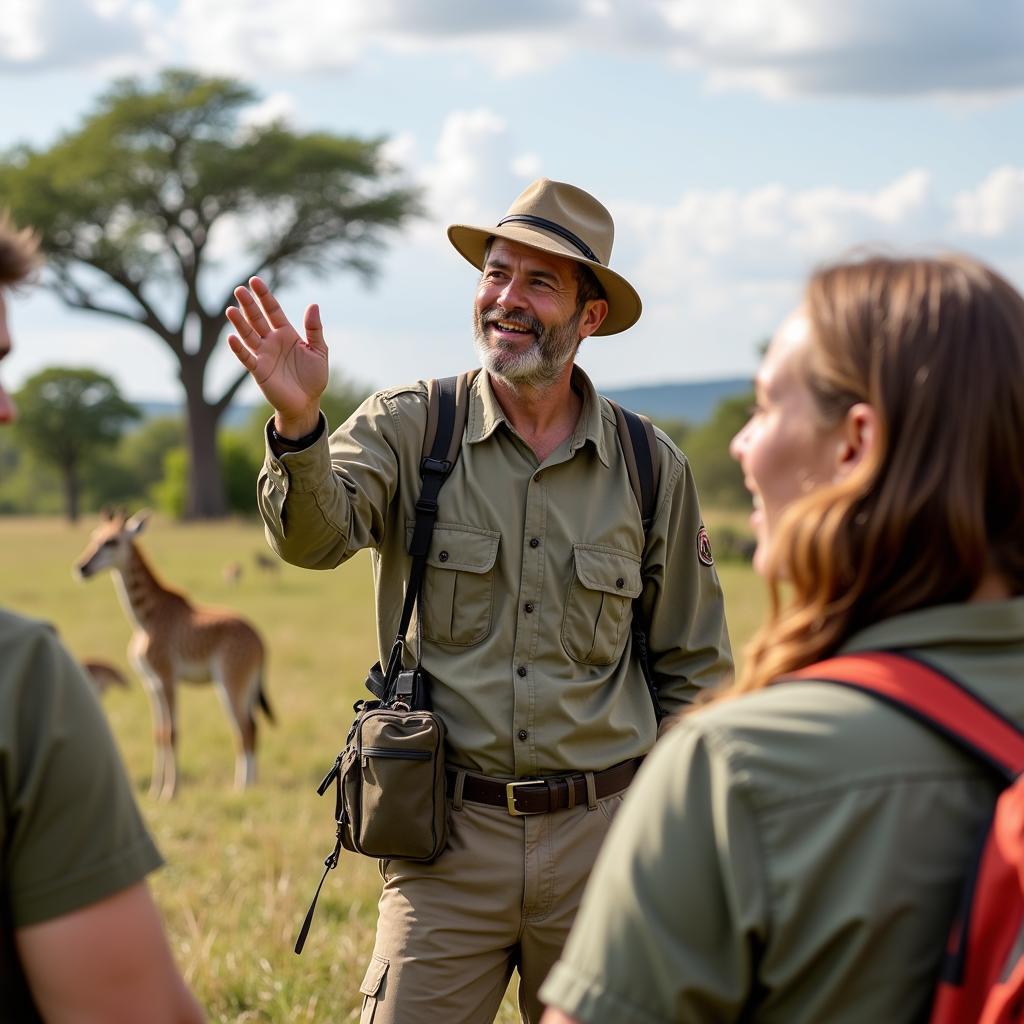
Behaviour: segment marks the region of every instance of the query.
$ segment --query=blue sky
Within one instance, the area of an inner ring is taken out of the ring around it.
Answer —
[[[530,0],[499,6],[472,0],[332,0],[7,0],[0,30],[1,147],[24,141],[42,147],[76,125],[114,77],[174,65],[245,78],[262,96],[251,119],[285,116],[297,128],[386,136],[406,178],[424,188],[429,214],[389,247],[375,288],[343,276],[301,279],[281,297],[296,320],[309,300],[320,302],[334,365],[354,379],[378,386],[461,370],[474,362],[468,323],[475,273],[447,244],[443,228],[451,221],[491,224],[531,179],[542,174],[592,190],[611,210],[618,226],[612,265],[634,283],[646,304],[640,323],[625,335],[587,341],[579,358],[601,387],[752,373],[759,343],[798,299],[801,280],[811,266],[865,244],[912,251],[957,248],[979,255],[1024,288],[1024,2],[1017,0],[678,0]],[[13,387],[45,365],[91,365],[111,374],[130,397],[178,398],[173,364],[158,341],[119,322],[67,309],[38,289],[10,302],[17,350],[4,367],[5,383]],[[211,373],[214,387],[235,372],[227,347]],[[225,236],[222,255],[229,268],[240,239]]]

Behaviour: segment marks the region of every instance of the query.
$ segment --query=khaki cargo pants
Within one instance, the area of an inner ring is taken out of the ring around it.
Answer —
[[[394,859],[380,862],[385,883],[380,900],[375,948],[360,990],[364,994],[361,1024],[490,1024],[499,1007],[514,968],[520,973],[518,1000],[523,1024],[536,1024],[543,1010],[536,993],[560,953],[581,900],[584,886],[623,792],[587,805],[519,818],[498,807],[464,801],[459,807],[450,801],[450,834],[447,849],[430,865]]]

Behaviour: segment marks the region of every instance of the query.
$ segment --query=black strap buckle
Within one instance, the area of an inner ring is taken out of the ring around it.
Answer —
[[[437,459],[428,456],[422,459],[420,469],[422,475],[426,473],[447,476],[450,472],[452,468],[452,463],[447,460]]]

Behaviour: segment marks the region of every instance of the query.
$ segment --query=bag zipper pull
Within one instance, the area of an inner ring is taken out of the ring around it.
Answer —
[[[340,772],[340,767],[342,760],[342,753],[339,753],[334,763],[329,771],[317,788],[318,795],[323,796],[332,781],[337,777]]]

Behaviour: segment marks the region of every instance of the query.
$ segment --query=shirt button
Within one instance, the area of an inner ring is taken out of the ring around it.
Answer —
[[[438,556],[440,562],[446,562],[449,558],[449,553],[443,549]]]
[[[624,578],[619,577],[616,581],[616,587],[620,589],[624,587],[624,582],[625,584]],[[442,552],[442,558],[444,558],[444,554]]]
[[[531,602],[527,602],[524,607],[525,613],[533,613],[535,605]]]
[[[517,675],[520,677],[525,677],[527,674],[527,668],[521,665],[517,669]]]
[[[538,538],[534,537],[529,542],[531,548],[537,548],[541,542]]]
[[[526,741],[529,735],[527,731],[523,729],[520,729],[517,734],[519,741]]]

